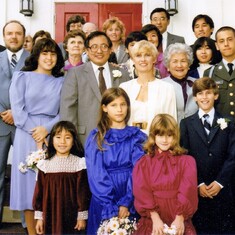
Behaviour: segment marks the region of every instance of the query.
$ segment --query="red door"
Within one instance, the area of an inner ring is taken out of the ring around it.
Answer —
[[[76,14],[79,14],[83,16],[87,22],[89,21],[97,24],[100,30],[102,29],[103,22],[108,18],[115,16],[122,20],[125,25],[127,34],[132,31],[136,30],[140,30],[142,26],[142,4],[124,4],[126,3],[118,4],[113,4],[83,3],[56,3],[55,8],[56,13],[55,32],[55,40],[58,42],[62,42],[66,33],[66,23],[69,17]]]
[[[142,4],[100,4],[99,11],[99,24],[102,28],[102,25],[105,20],[114,16],[118,17],[124,24],[126,28],[126,34],[128,35],[131,31],[140,30],[142,26]]]

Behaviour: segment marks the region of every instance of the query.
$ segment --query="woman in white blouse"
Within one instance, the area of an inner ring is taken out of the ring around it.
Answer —
[[[157,114],[162,113],[167,113],[171,115],[176,119],[177,118],[176,107],[176,101],[175,92],[173,86],[163,81],[158,79],[154,77],[155,71],[154,67],[158,53],[156,47],[152,43],[145,40],[143,40],[136,43],[132,49],[133,59],[135,67],[137,74],[137,78],[123,83],[119,86],[124,89],[127,93],[130,99],[131,103],[131,116],[128,124],[132,126],[138,126],[144,132],[148,134],[150,125],[153,119]]]

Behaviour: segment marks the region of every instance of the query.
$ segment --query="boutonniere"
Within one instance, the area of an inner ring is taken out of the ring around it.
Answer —
[[[122,72],[119,70],[113,70],[112,73],[114,78],[120,78],[122,76]]]
[[[230,120],[226,118],[219,118],[217,121],[217,123],[221,130],[222,130],[226,128],[227,128],[228,124],[229,121],[230,123]]]

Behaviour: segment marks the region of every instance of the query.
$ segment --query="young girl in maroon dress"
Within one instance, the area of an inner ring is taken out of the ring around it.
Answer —
[[[144,235],[168,234],[163,230],[166,225],[170,228],[175,228],[177,235],[190,234],[196,234],[195,230],[192,224],[191,219],[197,208],[198,201],[197,192],[197,177],[195,160],[190,156],[185,154],[186,150],[179,146],[179,130],[177,123],[173,117],[167,114],[158,114],[153,120],[151,125],[148,139],[144,147],[147,152],[145,156],[138,161],[133,170],[133,192],[135,200],[134,204],[137,211],[141,216],[138,224],[138,228],[135,234]]]
[[[85,221],[88,217],[89,190],[87,178],[85,161],[83,148],[80,142],[74,125],[67,121],[60,121],[52,128],[48,146],[48,158],[44,160],[39,161],[37,165],[39,171],[33,199],[33,207],[35,211],[35,219],[37,219],[36,230],[38,234],[74,234],[81,230],[85,229],[86,223]]]

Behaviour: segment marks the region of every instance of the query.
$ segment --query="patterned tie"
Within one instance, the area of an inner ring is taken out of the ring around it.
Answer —
[[[98,70],[100,71],[99,74],[99,87],[101,95],[103,94],[103,93],[107,88],[106,87],[105,80],[103,74],[104,67],[99,67]]]
[[[230,77],[233,72],[233,63],[228,63],[227,65],[229,69],[229,76],[230,74]]]
[[[204,128],[205,128],[208,135],[209,135],[211,128],[211,126],[209,122],[209,114],[204,114],[203,116],[204,120],[204,124],[203,122]]]
[[[11,66],[13,70],[14,69],[17,63],[17,59],[16,54],[12,54],[11,62]]]

